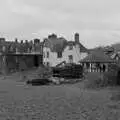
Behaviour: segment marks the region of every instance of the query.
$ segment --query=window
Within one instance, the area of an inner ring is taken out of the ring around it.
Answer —
[[[47,58],[49,58],[49,52],[47,52]]]
[[[72,50],[73,49],[73,45],[70,45],[69,48],[69,50]]]
[[[51,65],[49,64],[51,63],[47,62],[47,66]]]
[[[43,56],[45,59],[45,52],[43,52]]]
[[[57,55],[58,58],[61,58],[62,56],[62,52],[58,52]]]
[[[67,56],[69,57],[69,63],[73,63],[73,56],[71,55]]]
[[[13,47],[11,45],[9,49],[11,53],[12,51],[13,53]]]
[[[2,48],[3,53],[4,52],[6,51],[6,47],[4,45]]]

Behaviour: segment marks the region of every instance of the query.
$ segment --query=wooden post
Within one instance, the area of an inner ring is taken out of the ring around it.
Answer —
[[[90,62],[90,72],[92,72],[92,64]]]

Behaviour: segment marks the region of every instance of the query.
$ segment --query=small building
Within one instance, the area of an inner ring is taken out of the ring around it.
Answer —
[[[86,70],[89,72],[104,72],[108,71],[108,68],[109,64],[114,63],[116,63],[116,61],[114,60],[103,52],[104,51],[97,50],[95,51],[91,51],[93,52],[89,53],[87,57],[86,57],[82,60],[80,62],[83,66],[85,69]]]
[[[43,53],[43,63],[46,65],[52,66],[53,67],[63,62],[64,60],[67,63],[72,63],[79,64],[79,61],[87,56],[88,52],[86,48],[83,46],[79,40],[79,35],[77,32],[74,37],[74,41],[68,41],[64,38],[62,37],[58,38],[55,34],[50,35],[44,40]]]

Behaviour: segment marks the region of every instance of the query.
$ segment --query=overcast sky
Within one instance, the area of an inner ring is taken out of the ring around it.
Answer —
[[[69,40],[73,40],[73,36],[76,31],[80,34],[80,39],[83,44],[87,47],[92,47],[100,45],[105,45],[117,42],[120,42],[120,0],[0,0],[0,35],[5,37],[10,40],[12,39],[12,40],[16,37],[18,37],[18,39],[32,39],[36,37],[42,38],[47,37],[49,33],[55,33],[59,35],[64,37]]]

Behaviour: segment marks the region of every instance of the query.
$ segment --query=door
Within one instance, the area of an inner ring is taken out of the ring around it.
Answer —
[[[117,74],[117,85],[120,85],[120,69]]]
[[[73,56],[71,55],[68,56],[69,62],[69,63],[73,63]]]
[[[39,66],[39,56],[35,55],[34,58],[34,66],[37,67]]]

